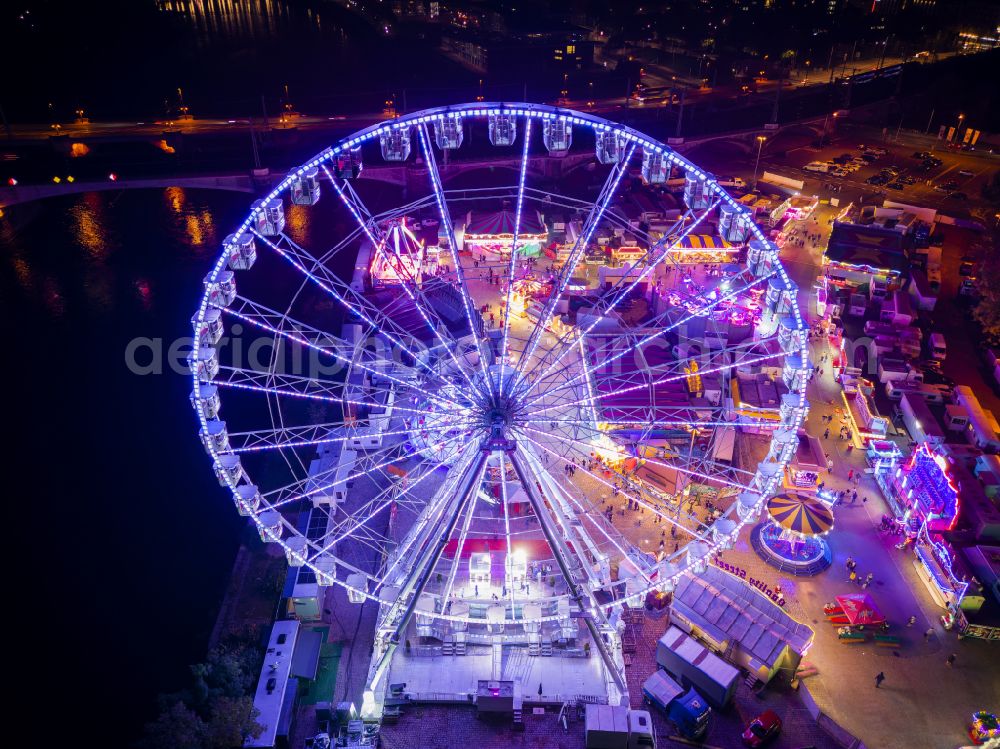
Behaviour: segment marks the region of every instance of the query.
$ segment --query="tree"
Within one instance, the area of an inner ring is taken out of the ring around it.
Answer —
[[[973,318],[980,324],[984,336],[990,344],[994,345],[1000,342],[1000,264],[992,262],[983,263],[981,274],[978,284],[979,300],[973,311]]]
[[[218,697],[211,706],[211,716],[206,727],[205,749],[231,749],[242,746],[246,739],[259,737],[264,728],[256,719],[261,712],[254,707],[252,698],[246,695],[237,697]]]
[[[155,721],[146,724],[143,737],[137,744],[138,749],[204,749],[207,732],[206,725],[199,716],[182,702],[178,700],[162,711]]]

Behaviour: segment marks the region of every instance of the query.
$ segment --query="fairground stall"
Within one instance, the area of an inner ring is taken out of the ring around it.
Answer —
[[[477,255],[483,253],[509,255],[516,231],[517,237],[518,254],[525,257],[538,256],[548,241],[548,231],[539,213],[534,210],[523,210],[520,217],[520,225],[515,211],[505,208],[494,212],[471,212],[467,214],[464,230],[464,251]]]
[[[826,457],[821,442],[817,437],[810,435],[804,430],[799,430],[795,444],[795,451],[786,471],[786,478],[785,485],[786,489],[801,491],[816,491],[821,473],[827,469]]]
[[[872,397],[873,385],[862,378],[843,378],[843,388],[841,392],[841,399],[847,426],[851,433],[851,440],[855,446],[865,446],[869,440],[884,440],[888,431],[888,420],[880,415]]]
[[[436,252],[433,259],[429,257],[425,247],[425,242],[417,237],[406,217],[395,220],[391,220],[384,235],[375,248],[372,258],[370,269],[373,284],[376,288],[399,285],[405,282],[419,285],[424,274],[433,274],[437,269]]]

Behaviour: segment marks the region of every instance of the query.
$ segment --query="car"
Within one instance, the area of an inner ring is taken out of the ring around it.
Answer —
[[[878,156],[882,156],[887,153],[886,149],[882,148],[872,147],[863,147],[863,152],[874,154]]]
[[[761,747],[773,740],[781,732],[782,722],[779,716],[772,710],[766,710],[748,724],[742,735],[744,745],[752,748]]]
[[[962,169],[957,172],[958,175],[966,177],[970,177],[974,176],[974,172],[970,170],[966,169]]]
[[[884,176],[878,175],[874,175],[866,179],[866,183],[879,186],[886,184],[888,180]]]
[[[805,171],[826,173],[830,171],[831,165],[825,162],[812,162],[802,167]]]
[[[880,158],[876,155],[869,152],[862,153],[862,158],[868,163],[876,161]]]
[[[967,255],[962,257],[960,262],[959,273],[960,276],[970,276],[973,274],[975,266],[975,258]]]
[[[925,159],[930,158],[930,153],[925,151],[921,152],[915,152],[912,154],[912,158],[917,159],[921,159],[921,160]]]
[[[903,190],[905,186],[899,181],[893,181],[886,184],[887,188],[895,190]]]
[[[953,180],[949,180],[941,185],[944,189],[952,191],[956,190],[958,187],[958,183]]]
[[[834,177],[846,177],[850,172],[846,168],[838,167],[830,170],[829,174]]]
[[[954,192],[950,193],[946,196],[949,199],[964,201],[968,199],[968,197],[966,193],[959,191]]]
[[[934,167],[939,167],[944,163],[941,159],[934,157],[930,157],[932,158],[926,159],[927,163],[929,163]]]
[[[910,175],[900,176],[899,181],[900,181],[907,185],[912,185],[916,183],[916,179]]]
[[[903,171],[898,167],[893,166],[884,167],[881,171],[884,174],[890,174],[894,176],[898,175]]]

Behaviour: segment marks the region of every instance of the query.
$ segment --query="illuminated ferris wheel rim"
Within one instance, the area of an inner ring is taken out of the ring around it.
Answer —
[[[745,220],[748,230],[770,256],[772,275],[779,275],[787,288],[792,290],[790,308],[787,312],[798,331],[805,327],[795,294],[796,285],[788,278],[775,247],[753,221],[750,210],[727,193],[713,176],[678,154],[665,144],[639,131],[594,115],[542,104],[518,103],[471,103],[439,107],[416,112],[370,126],[342,139],[289,173],[277,186],[255,203],[247,217],[234,233],[237,237],[247,234],[267,205],[289,190],[295,181],[312,170],[323,168],[340,154],[353,151],[387,133],[440,122],[448,118],[454,121],[479,120],[496,116],[523,118],[527,123],[556,121],[593,130],[596,135],[613,133],[619,143],[651,153],[661,154],[667,161],[704,182],[719,206],[724,203]],[[696,543],[701,545],[697,559],[685,554],[686,564],[655,565],[644,572],[632,558],[638,570],[634,578],[644,578],[639,590],[600,606],[607,611],[624,602],[633,603],[643,600],[648,593],[674,584],[682,575],[734,541],[743,527],[753,520],[762,503],[775,491],[787,458],[765,476],[752,493],[757,497],[753,507],[743,508],[734,503],[726,512],[727,517],[740,508],[740,514],[730,533],[721,538],[695,541],[696,533],[684,548]],[[335,565],[362,574],[367,581],[363,590],[325,570],[303,555],[299,544],[293,548],[289,541],[301,535],[284,538],[280,525],[277,532],[260,520],[264,512],[254,508],[248,513],[264,538],[281,546],[290,560],[296,555],[300,566],[309,568],[326,584],[337,584],[358,596],[390,606],[395,600],[384,596],[380,578],[338,558]],[[229,256],[225,248],[206,279],[206,289],[193,322],[204,323],[211,309],[217,309],[211,302],[209,284],[216,283],[227,269]],[[804,378],[796,378],[801,386],[789,391],[800,399],[793,423],[785,426],[792,431],[800,428],[807,408]],[[427,618],[478,625],[483,618],[432,612],[420,612]],[[202,399],[202,388],[210,384],[194,373],[193,401]],[[527,619],[517,618],[515,623],[555,621],[562,617],[556,614]],[[798,355],[802,373],[807,369],[807,344],[803,340]],[[227,481],[238,507],[242,505],[237,481]],[[195,407],[202,429],[206,431],[208,419],[196,403]],[[206,447],[217,467],[221,453],[207,443]],[[529,601],[535,603],[564,599],[567,593]],[[621,587],[624,581],[618,580],[604,587],[609,589]],[[281,524],[296,533],[294,526],[282,517]],[[656,576],[658,570],[670,571],[668,577]],[[369,590],[368,582],[375,582],[375,590]]]

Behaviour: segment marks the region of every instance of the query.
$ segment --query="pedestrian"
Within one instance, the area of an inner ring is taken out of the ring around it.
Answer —
[[[935,631],[933,627],[929,627],[924,634],[925,640],[926,642],[933,635]]]
[[[946,660],[946,664],[950,667],[954,667],[953,666],[957,658],[957,654],[951,653]]]
[[[915,615],[911,615],[908,620],[907,623],[907,627],[912,627],[916,622],[916,617]]]
[[[827,428],[824,433],[824,439],[828,439],[829,438],[830,430]]]
[[[880,688],[881,683],[885,680],[885,676],[883,672],[879,672],[875,678],[875,684],[876,688]]]
[[[846,560],[845,563],[845,567],[849,572],[852,567],[853,559],[853,558],[849,556]]]
[[[853,583],[857,582],[857,573],[852,569],[850,572],[849,577],[849,581]]]

